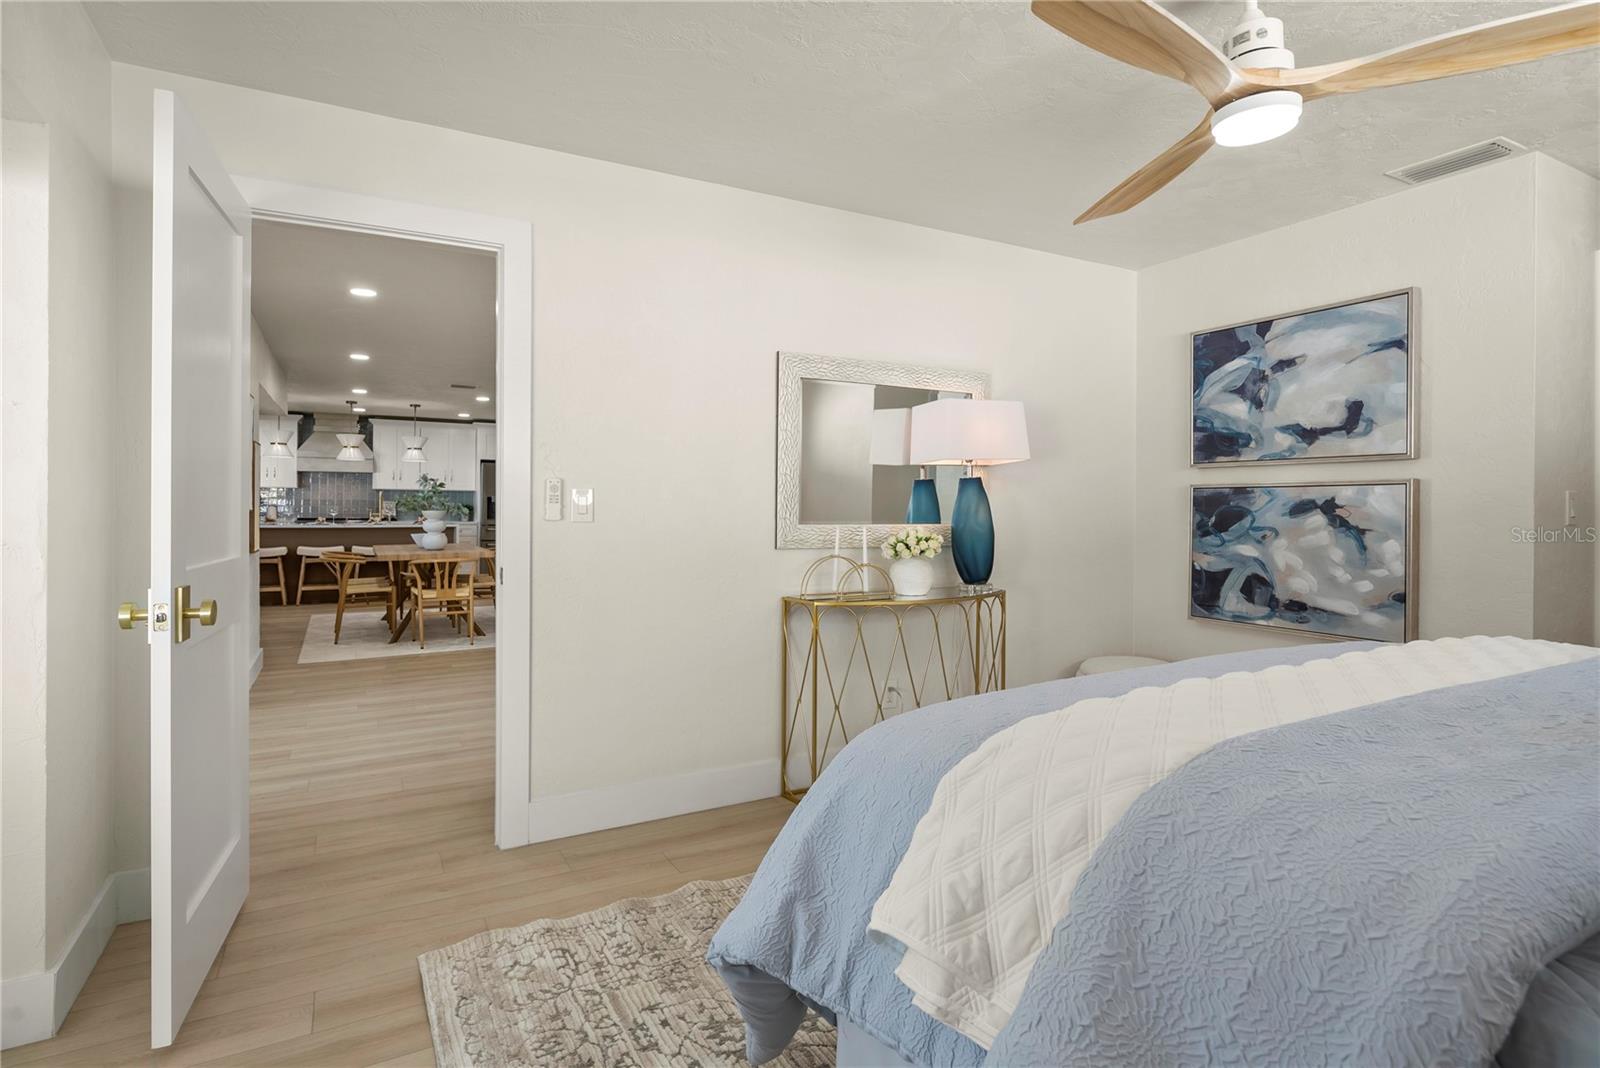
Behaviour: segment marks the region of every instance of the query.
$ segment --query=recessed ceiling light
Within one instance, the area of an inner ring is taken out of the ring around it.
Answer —
[[[470,413],[466,412],[462,412],[458,413],[458,418],[470,419],[471,417]]]
[[[352,409],[353,412],[360,413],[364,413],[368,410],[362,406],[354,406]]]
[[[480,395],[475,398],[477,402],[483,403],[491,400],[490,396],[484,395]]]
[[[366,361],[370,360],[370,355],[363,353],[350,353],[349,358],[356,361]]]
[[[365,395],[369,392],[367,389],[358,387],[351,390],[352,393],[358,395]]]
[[[373,298],[378,295],[376,290],[368,287],[351,287],[349,290],[350,295],[361,298]]]

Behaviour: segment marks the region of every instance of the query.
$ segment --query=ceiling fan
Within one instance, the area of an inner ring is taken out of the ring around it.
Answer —
[[[1114,59],[1190,84],[1209,103],[1208,113],[1190,133],[1109,192],[1076,219],[1075,225],[1126,211],[1164,187],[1215,145],[1234,147],[1261,143],[1289,132],[1299,121],[1303,103],[1332,95],[1414,83],[1513,65],[1600,44],[1600,0],[1585,0],[1459,30],[1366,57],[1296,69],[1293,53],[1284,47],[1283,21],[1262,14],[1257,0],[1246,0],[1244,18],[1228,35],[1221,53],[1153,0],[1033,0],[1032,10],[1039,18],[1071,38]]]

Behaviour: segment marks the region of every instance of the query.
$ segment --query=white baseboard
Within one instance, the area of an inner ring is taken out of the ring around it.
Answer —
[[[774,759],[532,799],[529,806],[530,842],[538,842],[776,796],[779,782],[779,761]]]
[[[109,875],[70,937],[60,959],[48,970],[8,979],[0,984],[0,1050],[49,1038],[56,1033],[118,924],[149,918],[149,874],[147,870],[116,872]]]
[[[258,647],[255,651],[250,670],[248,686],[252,687],[262,669],[264,661],[264,650]]]

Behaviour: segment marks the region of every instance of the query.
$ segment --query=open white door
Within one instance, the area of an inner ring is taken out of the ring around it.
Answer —
[[[248,392],[250,221],[249,209],[191,118],[169,91],[155,92],[152,268],[150,565],[152,1046],[170,1046],[245,899],[248,886],[248,626],[251,550]]]

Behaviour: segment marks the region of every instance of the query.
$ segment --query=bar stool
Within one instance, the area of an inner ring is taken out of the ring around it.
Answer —
[[[337,546],[298,546],[295,551],[300,558],[300,569],[295,601],[296,605],[301,605],[303,593],[308,591],[337,591],[339,587],[338,580],[338,568],[321,560],[324,551],[343,552],[344,546]],[[334,581],[307,584],[306,574],[307,564],[317,563],[327,567]]]
[[[287,546],[261,547],[258,553],[260,566],[274,568],[276,572],[276,585],[270,586],[263,584],[258,591],[262,594],[278,593],[280,597],[282,605],[288,605],[286,581],[282,559],[287,555]]]

